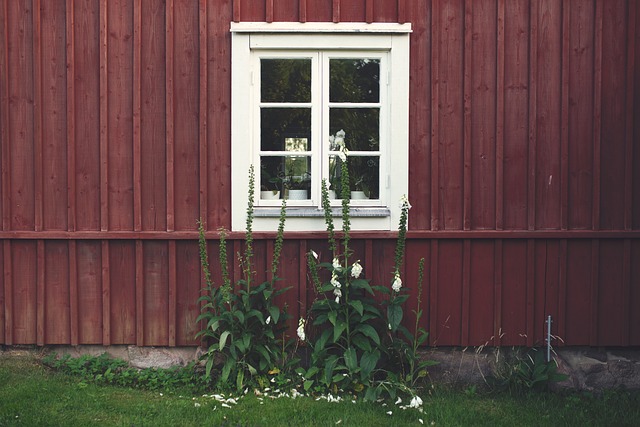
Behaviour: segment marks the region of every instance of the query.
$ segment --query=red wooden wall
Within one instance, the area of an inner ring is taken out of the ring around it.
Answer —
[[[434,345],[531,345],[542,342],[547,314],[554,317],[554,332],[568,345],[640,346],[640,209],[640,60],[640,3],[633,0],[54,0],[0,0],[0,241],[0,344],[90,344],[193,345],[201,284],[195,228],[200,216],[210,229],[212,260],[216,260],[216,229],[230,226],[230,21],[373,21],[411,23],[410,171],[410,228],[404,282],[415,289],[418,259],[425,256],[427,269],[423,302],[424,324]],[[304,315],[314,295],[307,285],[303,253],[327,249],[321,234],[287,234],[281,276],[295,288],[284,297],[294,315]],[[354,242],[369,278],[388,284],[394,233],[363,233]],[[263,272],[273,248],[273,235],[257,236],[256,271]],[[241,249],[242,235],[230,235],[229,254]]]

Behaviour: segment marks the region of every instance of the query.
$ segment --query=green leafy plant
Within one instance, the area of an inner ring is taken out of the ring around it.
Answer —
[[[557,364],[554,360],[546,361],[543,350],[535,348],[531,348],[523,355],[518,351],[514,351],[510,356],[506,358],[498,368],[493,376],[489,377],[490,383],[498,388],[517,393],[546,390],[551,383],[559,382],[566,379],[568,375],[562,374],[557,372]]]
[[[254,284],[253,259],[253,243],[252,226],[253,220],[254,176],[253,167],[249,170],[249,199],[248,203],[244,253],[239,257],[244,277],[232,286],[229,276],[226,246],[226,233],[221,230],[219,244],[219,261],[222,272],[222,285],[218,287],[213,283],[209,265],[204,226],[199,222],[200,258],[206,284],[205,293],[199,300],[203,303],[201,313],[196,320],[204,325],[197,335],[205,340],[209,348],[203,356],[206,360],[206,377],[216,372],[218,387],[225,388],[229,384],[235,384],[236,389],[241,390],[256,376],[263,375],[276,367],[281,368],[289,361],[285,333],[288,314],[275,303],[275,298],[288,288],[276,289],[277,273],[283,241],[286,202],[283,200],[270,274],[271,278],[262,283]]]
[[[336,240],[326,180],[322,182],[322,201],[327,227],[329,248],[332,255],[332,262],[321,262],[313,250],[306,256],[310,274],[317,296],[310,310],[311,326],[311,339],[307,342],[311,350],[309,368],[298,368],[298,373],[303,377],[305,390],[328,390],[333,392],[344,391],[362,393],[367,400],[374,400],[384,393],[394,398],[399,391],[413,395],[421,371],[427,364],[419,361],[418,347],[426,342],[427,334],[418,324],[422,312],[419,308],[416,312],[416,329],[413,335],[401,324],[403,317],[403,305],[409,297],[400,277],[400,267],[403,261],[408,211],[411,205],[403,198],[391,287],[373,286],[362,276],[363,270],[359,260],[352,261],[353,252],[350,247],[350,227],[349,173],[346,156],[341,155],[342,225],[341,246]],[[297,334],[301,340],[306,340],[306,320],[301,318]],[[420,268],[420,290],[425,265],[422,260]],[[324,269],[329,280],[321,281],[319,272]],[[381,305],[375,292],[387,296]],[[404,337],[397,336],[400,331]]]

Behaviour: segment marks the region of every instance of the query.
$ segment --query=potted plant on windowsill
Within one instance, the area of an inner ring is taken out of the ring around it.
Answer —
[[[287,176],[286,180],[284,181],[285,191],[285,198],[292,200],[308,200],[308,190],[310,183],[310,177],[308,173],[306,173],[301,177],[296,177],[292,175]]]
[[[282,179],[277,176],[271,176],[265,167],[261,167],[261,184],[260,199],[265,200],[274,200],[280,198],[280,190],[282,183]]]

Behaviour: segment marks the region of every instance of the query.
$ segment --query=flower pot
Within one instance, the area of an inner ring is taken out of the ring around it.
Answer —
[[[274,190],[269,190],[265,191],[261,191],[260,194],[260,198],[263,200],[272,200],[279,199],[280,197],[280,191]]]
[[[368,199],[368,198],[364,191],[351,191],[351,199],[353,200],[357,200]]]
[[[291,200],[304,200],[308,199],[307,193],[307,189],[289,189],[287,198]]]
[[[331,201],[332,200],[337,198],[335,190],[328,190],[328,197]]]

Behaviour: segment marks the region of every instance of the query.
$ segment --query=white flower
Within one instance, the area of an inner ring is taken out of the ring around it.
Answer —
[[[342,129],[340,130],[336,133],[336,137],[343,138],[347,135],[346,134],[344,130]]]
[[[338,258],[334,258],[332,264],[333,268],[336,270],[340,271],[342,267],[341,268],[340,260],[339,262]]]
[[[341,150],[338,155],[339,157],[342,162],[346,162],[347,158],[347,155],[346,150]]]
[[[299,321],[299,325],[297,329],[297,334],[299,338],[301,341],[305,341],[306,337],[305,331],[304,328],[305,324],[305,320],[302,318],[300,318]]]
[[[419,419],[417,420],[421,423],[419,424],[424,424],[424,423],[423,419]]]
[[[392,411],[388,411],[387,413],[386,411],[387,415],[392,415],[393,412]]]
[[[418,396],[414,396],[411,401],[409,407],[414,408],[419,408],[423,403],[422,399]]]
[[[406,195],[403,195],[400,200],[400,202],[399,206],[401,209],[405,207],[406,205],[407,209],[411,209],[412,207]]]
[[[315,251],[311,250],[310,252],[313,257],[317,260],[318,259],[318,255]]]
[[[195,402],[194,405],[196,407],[201,407],[201,404],[197,402]]]
[[[402,399],[399,397],[398,397],[395,403],[395,405],[400,405],[398,404],[402,403]]]
[[[402,281],[398,272],[396,272],[392,286],[393,291],[398,292],[401,290],[402,285]]]
[[[362,267],[359,263],[359,260],[353,264],[351,272],[352,277],[357,278],[359,277],[362,272],[363,268]]]
[[[341,290],[339,288],[335,288],[333,292],[334,295],[339,298],[340,297],[342,296]]]
[[[337,276],[334,271],[332,274],[332,276],[330,282],[331,285],[335,287],[333,288],[341,288],[341,284],[337,277]]]
[[[268,317],[265,322],[267,325],[269,324],[271,320],[271,316],[268,316]]]
[[[340,297],[338,296],[336,296],[335,301],[336,304],[339,304],[340,300]]]

